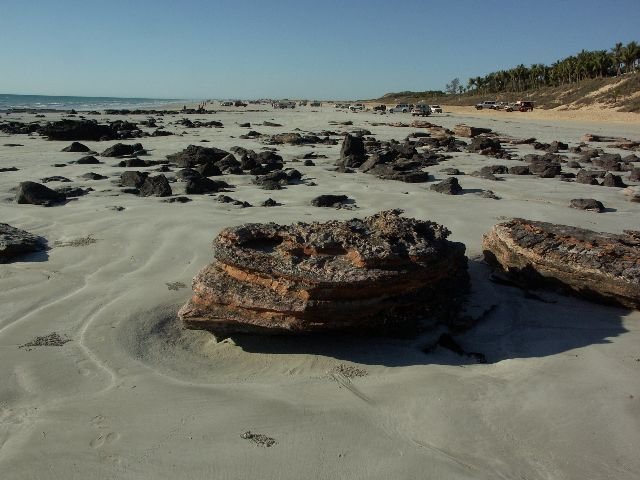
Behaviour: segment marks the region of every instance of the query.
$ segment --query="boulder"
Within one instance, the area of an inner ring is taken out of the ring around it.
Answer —
[[[492,267],[505,273],[525,287],[554,286],[580,295],[589,300],[605,302],[640,309],[640,239],[637,233],[620,235],[596,232],[575,227],[516,218],[496,225],[483,238],[483,247],[485,259]]]
[[[604,211],[605,207],[600,201],[593,199],[572,199],[570,203],[570,207],[573,208],[582,210],[593,211],[600,213]]]
[[[14,227],[5,223],[0,223],[0,263],[7,263],[12,260],[17,256],[46,249],[46,241],[40,237],[23,230]]]
[[[577,173],[575,181],[579,183],[591,185],[600,185],[596,178],[599,176],[598,172],[590,172],[582,169]]]
[[[337,165],[347,168],[356,168],[362,165],[366,161],[367,157],[363,140],[361,137],[348,134],[346,134],[343,141],[340,154],[340,158],[337,163]]]
[[[430,189],[439,193],[451,195],[456,195],[462,193],[462,188],[459,183],[456,177],[449,177],[438,183],[430,186]]]
[[[186,328],[210,330],[220,338],[238,333],[279,334],[308,334],[316,332],[348,331],[360,334],[383,334],[412,331],[454,322],[469,285],[464,244],[447,241],[449,230],[433,222],[403,218],[397,209],[361,219],[296,224],[285,226],[274,224],[246,224],[222,230],[214,241],[214,262],[204,267],[193,280],[193,296],[178,312]]]
[[[27,181],[19,184],[16,195],[16,203],[21,204],[30,204],[46,206],[51,206],[57,204],[66,202],[66,196],[49,188],[44,185],[35,182]]]
[[[163,197],[172,195],[172,190],[168,182],[167,178],[163,175],[152,176],[147,177],[141,187],[140,187],[138,195],[145,197],[150,196],[154,196]]]
[[[633,182],[640,182],[640,168],[636,167],[634,167],[631,171],[630,173],[629,180]]]
[[[531,174],[529,166],[525,165],[516,165],[514,166],[513,166],[508,169],[508,173],[512,175],[527,175]]]

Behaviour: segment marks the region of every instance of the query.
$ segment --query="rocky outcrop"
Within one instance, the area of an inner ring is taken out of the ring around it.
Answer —
[[[39,130],[40,134],[48,137],[49,140],[92,140],[97,141],[103,139],[110,139],[117,138],[117,133],[108,125],[103,125],[91,120],[75,120],[66,119],[54,122],[50,122]]]
[[[468,289],[467,261],[464,244],[447,241],[449,230],[432,222],[400,217],[401,211],[393,209],[362,219],[282,226],[275,224],[247,224],[223,230],[214,241],[215,261],[201,270],[193,280],[194,295],[178,313],[187,328],[206,329],[223,336],[238,332],[276,334],[333,331],[351,331],[361,333],[385,333],[430,326],[439,321],[446,323],[456,318],[461,300]]]
[[[484,259],[495,268],[504,272],[526,287],[553,286],[575,293],[589,300],[605,302],[640,309],[640,232],[631,232],[621,235],[601,233],[574,227],[521,219],[515,219],[495,225],[483,238]]]
[[[599,201],[595,199],[572,199],[570,202],[570,207],[576,209],[598,212],[599,213],[603,212],[605,209],[604,205]]]
[[[130,155],[143,150],[142,144],[138,143],[132,145],[119,143],[117,143],[110,147],[109,147],[101,153],[101,156],[108,157],[120,157]]]
[[[364,143],[361,137],[346,134],[343,141],[340,154],[340,158],[337,163],[337,165],[347,168],[356,168],[362,165],[367,159]]]
[[[152,196],[156,196],[163,197],[172,195],[172,190],[168,182],[167,178],[163,175],[158,175],[153,177],[150,176],[145,178],[144,182],[140,187],[138,195],[143,197]]]
[[[167,159],[171,162],[182,168],[193,168],[194,166],[217,162],[229,155],[229,152],[213,147],[205,147],[193,145],[189,145],[187,148],[180,152],[173,154],[167,156]]]
[[[454,133],[456,136],[472,138],[477,136],[481,134],[486,134],[491,133],[491,129],[487,128],[483,128],[470,126],[463,124],[459,124],[454,127]]]
[[[0,223],[0,263],[7,263],[12,260],[17,256],[46,249],[46,241],[42,238],[30,233],[12,226],[5,223]]]

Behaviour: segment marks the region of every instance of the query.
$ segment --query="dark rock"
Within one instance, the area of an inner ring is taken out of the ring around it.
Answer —
[[[83,196],[89,193],[94,190],[92,188],[88,188],[84,189],[80,187],[62,186],[64,187],[59,187],[55,189],[55,191],[65,195],[67,198],[71,198]]]
[[[93,156],[89,155],[81,158],[74,163],[79,164],[100,164],[101,162]]]
[[[135,168],[144,167],[148,166],[146,161],[138,158],[131,158],[119,162],[118,165],[120,167],[131,168]]]
[[[549,286],[572,292],[592,301],[602,301],[640,310],[640,238],[632,233],[621,235],[602,233],[569,226],[519,219],[514,219],[494,226],[483,238],[483,247],[485,259],[490,265],[504,273],[526,288]]]
[[[338,331],[381,334],[413,332],[443,323],[449,325],[459,317],[458,312],[469,286],[464,244],[446,241],[449,231],[436,223],[399,217],[400,211],[387,211],[363,219],[283,226],[275,224],[247,224],[223,230],[214,241],[215,262],[201,270],[193,281],[194,296],[178,313],[186,328],[209,329],[220,337],[235,333],[287,334]]]
[[[304,167],[305,166],[315,166],[315,164],[312,160],[308,159],[303,162]]]
[[[167,179],[164,175],[152,176],[147,177],[142,185],[139,189],[138,195],[143,197],[152,196],[156,196],[163,197],[172,195],[172,190]]]
[[[2,167],[1,169],[0,167],[0,172],[8,172],[16,171],[20,170],[15,167]]]
[[[603,183],[602,185],[608,187],[614,187],[623,188],[627,186],[622,180],[621,176],[612,174],[613,173],[607,173],[604,178]]]
[[[324,194],[326,195],[321,195],[312,199],[311,204],[312,206],[321,207],[335,207],[340,206],[346,203],[350,199],[345,195],[340,195]]]
[[[61,176],[52,176],[50,177],[46,177],[41,179],[42,184],[43,183],[56,182],[71,182],[71,180],[65,177]]]
[[[89,172],[80,176],[81,178],[91,180],[103,180],[108,178],[109,177],[93,172]]]
[[[189,145],[186,149],[178,153],[167,156],[167,159],[179,167],[186,168],[190,168],[194,166],[209,163],[215,163],[229,155],[229,152],[213,147],[205,147],[193,145]]]
[[[30,204],[46,206],[51,206],[57,204],[64,203],[66,200],[66,196],[47,187],[39,183],[27,181],[19,184],[16,195],[16,203],[21,204]]]
[[[279,203],[274,200],[270,198],[269,198],[260,204],[262,205],[260,206],[267,207],[272,207],[280,205]]]
[[[129,187],[140,188],[144,183],[149,174],[147,172],[133,171],[126,171],[121,174],[120,179],[120,185],[124,187]]]
[[[593,199],[572,199],[570,203],[570,207],[576,209],[584,210],[593,211],[600,213],[604,211],[605,207],[600,201]]]
[[[163,200],[163,202],[168,203],[187,203],[192,201],[193,200],[188,197],[184,196],[178,196],[174,197],[171,197],[167,199]]]
[[[631,171],[630,175],[629,180],[635,182],[640,182],[640,168],[636,167],[634,167]]]
[[[96,121],[86,120],[71,120],[65,119],[55,122],[51,122],[38,130],[40,134],[48,137],[49,140],[87,140],[98,141],[104,139],[110,139],[117,138],[117,132],[108,125],[99,125]]]
[[[204,177],[220,176],[222,173],[221,169],[216,165],[209,163],[205,163],[207,164],[197,165],[194,169]]]
[[[599,184],[596,178],[598,173],[590,172],[582,169],[577,173],[575,181],[578,183],[592,185],[599,185]]]
[[[109,157],[120,157],[130,155],[143,150],[143,146],[139,143],[131,145],[119,143],[117,143],[103,151],[100,156]]]
[[[441,170],[439,171],[447,175],[462,175],[463,173],[459,170],[456,168],[446,168]]]
[[[459,183],[456,177],[449,177],[438,183],[430,186],[430,189],[439,193],[451,195],[456,195],[462,193],[462,188]]]
[[[13,260],[18,256],[44,250],[46,247],[46,240],[43,238],[12,226],[5,223],[0,223],[0,263],[7,263]]]
[[[217,180],[212,180],[206,177],[192,177],[187,179],[187,183],[185,189],[185,193],[190,194],[199,194],[216,193],[224,190],[230,187],[230,185],[223,181]]]
[[[346,134],[343,141],[340,154],[340,158],[336,164],[348,168],[357,168],[365,162],[367,158],[364,144],[362,138],[348,134]]]
[[[528,175],[530,174],[530,170],[529,166],[525,165],[516,165],[509,168],[508,173],[512,175]]]
[[[576,161],[572,160],[573,161],[568,161],[566,165],[569,168],[582,168],[580,163]]]
[[[78,142],[73,142],[73,143],[66,147],[61,150],[64,152],[74,152],[78,153],[89,152],[92,150],[90,148],[83,144]]]

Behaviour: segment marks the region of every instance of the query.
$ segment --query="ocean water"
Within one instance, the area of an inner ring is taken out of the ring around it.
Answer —
[[[106,97],[55,96],[27,95],[0,94],[0,110],[6,110],[12,108],[67,110],[73,109],[78,110],[130,109],[143,108],[149,109],[173,103],[193,103],[195,100],[174,99],[132,98]]]

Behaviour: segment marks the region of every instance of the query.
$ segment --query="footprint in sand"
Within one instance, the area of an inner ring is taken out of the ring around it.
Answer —
[[[97,449],[102,447],[106,445],[110,445],[116,442],[120,437],[119,433],[114,432],[110,432],[106,434],[101,434],[92,440],[91,440],[89,444],[92,448]]]

